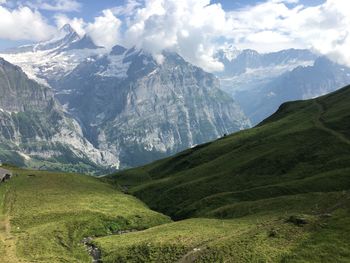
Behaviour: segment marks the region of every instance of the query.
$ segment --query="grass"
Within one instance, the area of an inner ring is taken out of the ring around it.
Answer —
[[[236,203],[224,209],[226,214],[221,214],[221,210],[214,210],[212,217],[229,219],[201,218],[193,218],[173,223],[165,216],[150,210],[141,202],[133,197],[119,192],[111,186],[89,176],[14,169],[15,178],[0,186],[0,202],[1,206],[0,223],[10,218],[11,228],[10,236],[2,237],[6,231],[0,224],[0,262],[8,263],[25,262],[92,262],[81,241],[85,237],[95,237],[93,242],[101,249],[104,263],[119,262],[294,262],[321,262],[317,255],[322,255],[322,260],[330,262],[334,258],[344,263],[348,257],[350,242],[346,237],[350,230],[349,210],[349,193],[342,191],[324,193],[320,192],[284,196]],[[301,227],[287,221],[293,214],[308,219],[308,224]],[[139,230],[128,234],[115,235],[116,230]],[[334,246],[339,246],[339,253],[334,252]],[[331,213],[331,218],[322,216]]]
[[[157,226],[143,231],[121,235],[115,235],[95,239],[95,244],[102,249],[104,263],[121,262],[236,262],[348,262],[350,255],[348,234],[350,230],[350,206],[349,202],[350,194],[346,192],[333,192],[331,193],[315,193],[275,199],[261,200],[247,204],[242,203],[240,208],[236,208],[236,214],[231,214],[229,220],[194,218]],[[308,222],[303,227],[288,221],[291,216],[303,218]],[[334,248],[338,246],[338,251]]]
[[[148,209],[142,202],[131,196],[126,195],[116,190],[112,187],[92,177],[74,174],[56,173],[14,169],[16,176],[7,183],[0,185],[0,203],[2,212],[1,217],[9,217],[11,225],[11,237],[6,237],[15,241],[15,253],[19,263],[22,259],[26,262],[90,262],[91,259],[81,241],[85,237],[104,236],[118,230],[133,229],[144,229],[170,221],[168,217]],[[7,246],[2,245],[0,250],[5,251]],[[4,229],[0,230],[4,233]]]
[[[294,249],[290,255],[284,257],[282,261],[287,262],[349,262],[350,254],[349,248],[350,244],[348,237],[350,233],[350,220],[349,207],[345,210],[338,210],[331,219],[329,219],[323,228],[313,234],[309,239],[305,240]]]
[[[200,219],[189,219],[180,222],[153,228],[147,231],[116,237],[113,236],[99,239],[97,239],[97,243],[105,253],[104,262],[174,262],[178,261],[189,262],[219,262],[231,260],[234,262],[257,262],[260,260],[271,261],[277,259],[287,251],[294,248],[296,241],[303,239],[302,230],[287,224],[279,228],[279,234],[284,237],[279,237],[278,240],[268,237],[269,233],[269,226],[263,226],[253,221],[245,220],[230,220]],[[294,232],[294,236],[289,240],[285,239],[285,234]],[[259,252],[264,251],[264,255]],[[265,246],[263,249],[260,244]]]
[[[190,219],[154,228],[140,232],[117,236],[113,236],[97,239],[96,244],[102,248],[104,256],[104,262],[173,262],[181,258],[190,250],[196,247],[222,237],[228,232],[236,228],[235,233],[238,234],[248,230],[245,225],[237,222],[208,219]]]

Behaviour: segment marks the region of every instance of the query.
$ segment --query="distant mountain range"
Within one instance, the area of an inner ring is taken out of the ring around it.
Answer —
[[[233,99],[219,89],[219,82],[216,77],[185,61],[177,53],[163,52],[165,60],[162,64],[157,63],[151,55],[144,51],[133,48],[129,49],[116,45],[109,53],[103,48],[95,46],[87,36],[81,37],[68,25],[62,28],[58,36],[49,41],[6,51],[0,55],[10,62],[21,67],[29,79],[22,73],[23,82],[37,82],[35,89],[46,89],[52,93],[52,98],[58,106],[61,116],[75,124],[70,126],[72,134],[77,134],[100,157],[88,158],[93,164],[104,165],[105,170],[111,168],[120,169],[143,164],[175,153],[179,151],[242,129],[250,127],[250,123]],[[42,160],[60,163],[59,158],[81,169],[86,166],[65,153],[56,154],[53,160],[51,155],[42,156]],[[72,144],[71,146],[83,151],[83,147],[69,140],[59,132],[55,138]],[[28,160],[35,155],[18,145],[18,150],[26,154]],[[49,122],[57,123],[44,112],[39,117]],[[44,133],[51,127],[47,124],[46,128],[41,127]],[[32,145],[35,145],[37,136],[33,136]],[[46,138],[48,144],[52,143],[52,137]],[[3,92],[4,102],[9,94]],[[30,125],[36,121],[32,119],[28,121]],[[25,134],[20,134],[21,138],[27,139]],[[2,77],[6,82],[7,74]],[[38,112],[44,109],[33,109]],[[37,143],[46,141],[39,139]],[[16,86],[10,85],[12,89]]]
[[[307,99],[326,94],[350,83],[350,68],[332,62],[326,58],[315,54],[308,50],[289,49],[271,53],[261,54],[253,50],[238,50],[231,46],[227,46],[218,51],[216,55],[217,59],[225,65],[225,70],[217,74],[220,79],[222,89],[230,94],[236,100],[253,124],[257,124],[277,110],[280,104],[284,102],[295,100]]]

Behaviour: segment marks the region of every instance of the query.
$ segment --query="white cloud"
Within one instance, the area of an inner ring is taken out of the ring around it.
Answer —
[[[271,0],[271,2],[276,3],[283,3],[294,4],[299,3],[299,0]]]
[[[295,19],[304,19],[304,21],[299,23],[297,29],[292,33],[297,37],[302,39],[313,48],[322,54],[328,55],[334,60],[339,63],[350,65],[350,54],[349,50],[350,40],[350,1],[332,0],[328,0],[326,3],[318,7],[306,9],[298,15],[300,16]]]
[[[119,15],[131,14],[138,8],[142,6],[142,4],[138,1],[140,0],[128,0],[125,5],[121,6],[118,6],[111,9],[114,14],[118,16]]]
[[[0,26],[0,38],[4,39],[13,40],[28,40],[37,41],[46,40],[52,36],[56,31],[56,29],[48,24],[44,17],[37,11],[34,11],[27,7],[20,7],[16,9],[10,10],[0,5],[0,15],[1,19]]]
[[[152,53],[158,61],[162,60],[162,50],[167,49],[176,51],[188,61],[209,71],[217,71],[223,69],[223,65],[213,58],[217,48],[225,42],[231,43],[241,49],[250,48],[263,52],[275,51],[288,48],[309,48],[326,55],[338,62],[350,65],[350,53],[347,49],[350,45],[350,2],[342,0],[328,0],[323,4],[311,7],[304,6],[297,0],[270,0],[230,12],[225,11],[220,4],[211,4],[211,0],[128,0],[125,5],[105,10],[89,24],[81,18],[70,18],[61,13],[54,16],[58,28],[69,22],[81,36],[86,33],[90,35],[96,44],[110,48],[116,44],[120,44],[129,47],[136,45]],[[16,9],[10,9],[0,6],[0,38],[16,40],[45,40],[57,30],[48,24],[39,12],[23,6]],[[64,3],[79,3],[76,1],[58,0],[44,3],[66,10],[75,10],[74,5],[69,8]]]
[[[87,34],[91,37],[95,44],[100,46],[104,46],[108,49],[111,49],[118,41],[120,37],[119,35],[120,31],[120,27],[122,23],[118,18],[114,16],[113,12],[108,9],[103,11],[101,16],[95,18],[94,22],[87,24],[86,30]]]
[[[81,7],[81,3],[75,0],[38,0],[34,1],[29,1],[26,3],[29,7],[45,10],[53,11],[66,12],[70,12],[79,11]]]
[[[123,34],[122,43],[127,46],[135,45],[152,53],[161,60],[161,50],[168,49],[176,51],[182,55],[185,59],[210,71],[221,70],[224,66],[213,58],[215,49],[215,40],[219,37],[225,35],[229,29],[229,24],[225,13],[220,4],[210,4],[210,0],[145,0],[143,6],[135,9],[132,9],[130,13],[126,13],[126,32]]]
[[[236,45],[241,48],[252,48],[264,52],[272,51],[287,48],[308,48],[313,49],[322,54],[329,56],[338,62],[346,64],[350,66],[350,52],[346,51],[350,41],[350,2],[341,0],[328,0],[323,4],[312,7],[308,7],[296,4],[299,1],[287,0],[272,0],[229,13],[233,25],[233,29],[230,35]],[[295,3],[292,6],[286,5],[286,3]]]
[[[0,6],[2,4],[6,4],[7,1],[5,0],[0,0]]]
[[[113,13],[111,9],[107,9],[102,11],[101,15],[95,18],[93,22],[87,23],[81,18],[70,18],[63,14],[57,14],[55,17],[57,28],[61,28],[66,24],[70,24],[75,31],[81,36],[88,34],[92,39],[96,45],[105,47],[110,50],[114,45],[121,42],[120,35],[120,27],[122,23]]]
[[[231,42],[239,48],[251,48],[263,52],[267,52],[290,48],[309,48],[329,56],[338,62],[350,64],[350,59],[345,47],[349,44],[350,32],[350,9],[348,1],[336,0],[329,0],[324,4],[313,7],[307,7],[300,4],[298,0],[270,0],[240,9],[233,12],[227,12],[218,4],[211,4],[211,0],[128,0],[125,5],[103,11],[102,16],[95,18],[95,22],[84,25],[86,31],[98,45],[103,45],[109,48],[116,44],[120,44],[130,47],[135,45],[152,53],[158,61],[162,61],[162,50],[169,49],[177,52],[190,62],[210,71],[218,71],[223,69],[223,65],[212,57],[222,41]],[[83,20],[76,24],[83,25]],[[119,19],[115,16],[121,16],[123,20]]]

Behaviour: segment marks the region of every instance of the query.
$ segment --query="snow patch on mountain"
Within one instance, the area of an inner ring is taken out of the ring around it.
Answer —
[[[250,89],[261,85],[275,78],[300,66],[303,67],[311,66],[314,64],[314,60],[298,61],[294,60],[285,64],[265,66],[263,67],[251,68],[247,67],[243,73],[231,76],[231,77],[220,77],[221,85],[222,89],[233,96],[234,96],[236,92]]]
[[[6,51],[0,53],[0,57],[2,57],[9,62],[22,68],[29,78],[38,82],[49,87],[51,82],[56,81],[68,74],[82,62],[91,57],[103,55],[108,51],[104,48],[95,46],[89,41],[87,36],[80,37],[69,25],[65,25],[53,39],[33,45],[28,45]]]
[[[124,62],[124,58],[125,58],[124,54],[120,55],[108,55],[107,58],[109,62],[109,63],[106,69],[104,69],[100,72],[99,72],[95,74],[104,77],[115,77],[121,79],[127,78],[128,77],[127,73],[130,66],[131,62]]]
[[[238,57],[238,55],[242,53],[242,51],[237,49],[234,45],[230,44],[226,44],[220,49],[219,54],[221,55],[221,59],[226,59],[230,62]]]

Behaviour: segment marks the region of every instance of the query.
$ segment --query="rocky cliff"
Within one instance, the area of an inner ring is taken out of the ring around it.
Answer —
[[[107,169],[114,165],[118,165],[116,158],[108,152],[101,151],[93,147],[83,136],[81,129],[77,122],[66,113],[54,97],[51,89],[40,85],[36,82],[28,78],[19,67],[13,65],[0,58],[0,139],[1,143],[0,152],[0,159],[4,161],[36,168],[55,169],[59,167],[63,170],[77,171],[98,169],[105,168]]]

